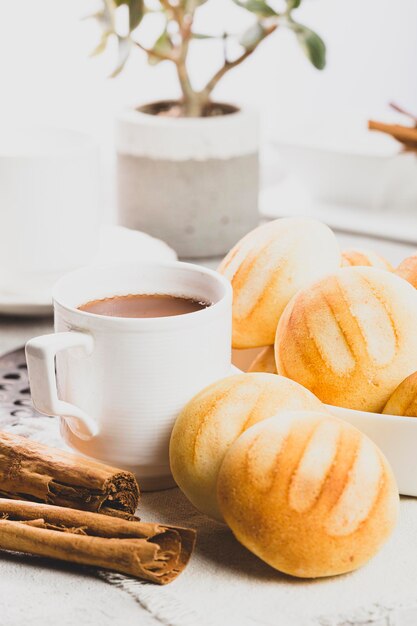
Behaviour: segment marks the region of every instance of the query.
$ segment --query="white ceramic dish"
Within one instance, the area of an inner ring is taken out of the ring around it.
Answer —
[[[302,132],[295,130],[282,137],[274,144],[282,161],[282,165],[288,174],[297,178],[303,187],[313,200],[323,203],[346,205],[380,212],[389,211],[414,213],[417,202],[417,161],[415,154],[401,152],[400,144],[393,139],[378,133],[369,131],[364,120],[348,120],[347,119],[325,120],[305,127]]]
[[[417,418],[387,415],[367,412],[326,405],[329,411],[336,417],[343,419],[363,432],[380,448],[390,463],[397,481],[400,494],[404,496],[417,496]],[[243,373],[234,365],[232,373]]]
[[[261,191],[259,202],[260,213],[263,218],[272,219],[283,217],[297,217],[302,216],[314,218],[324,222],[333,229],[364,236],[368,235],[374,237],[417,245],[417,213],[388,211],[378,212],[365,206],[359,207],[347,204],[339,204],[312,200],[292,176],[275,185],[267,187]]]
[[[363,432],[378,445],[391,465],[396,478],[400,494],[406,496],[417,496],[417,418],[378,414],[327,405],[329,410],[334,415],[348,422]]]

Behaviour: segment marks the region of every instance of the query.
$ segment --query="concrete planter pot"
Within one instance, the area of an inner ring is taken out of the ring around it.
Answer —
[[[124,226],[144,231],[166,241],[182,257],[206,257],[224,254],[245,234],[257,225],[259,219],[258,210],[258,121],[255,113],[226,105],[220,105],[227,114],[201,118],[175,118],[147,113],[152,104],[137,110],[129,110],[117,118],[116,143],[118,158],[118,207],[119,223]]]

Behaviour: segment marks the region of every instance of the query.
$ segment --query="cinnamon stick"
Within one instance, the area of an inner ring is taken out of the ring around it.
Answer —
[[[194,546],[196,534],[195,530],[113,518],[100,514],[30,502],[9,500],[0,498],[0,550],[11,550],[74,563],[108,569],[160,584],[167,584],[179,575],[188,562]]]
[[[370,130],[376,130],[390,135],[403,144],[409,149],[417,149],[417,128],[415,127],[405,126],[397,124],[388,124],[371,120],[367,123]]]
[[[12,499],[36,501],[61,506],[96,512],[131,519],[139,503],[139,488],[133,474],[90,459],[49,447],[9,433],[0,432],[0,495]]]

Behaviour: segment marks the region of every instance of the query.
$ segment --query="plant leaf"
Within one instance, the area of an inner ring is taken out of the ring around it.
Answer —
[[[208,34],[192,32],[192,36],[194,39],[203,40],[223,39],[224,37],[221,35],[208,35]]]
[[[160,36],[156,41],[152,49],[154,51],[160,54],[169,54],[172,52],[173,46],[167,30],[165,29]],[[148,59],[148,63],[153,66],[163,61],[163,60],[149,54]]]
[[[81,21],[89,20],[90,19],[94,19],[100,22],[103,20],[105,14],[104,13],[102,10],[99,10],[94,13],[86,14],[81,17]]]
[[[297,8],[300,6],[302,0],[286,0],[287,2],[287,11],[288,13]]]
[[[251,50],[257,46],[259,42],[263,39],[265,31],[261,24],[259,22],[255,22],[241,35],[239,39],[239,43],[247,50]]]
[[[115,5],[118,7],[125,5],[128,7],[129,15],[129,30],[132,31],[138,26],[142,19],[144,15],[145,9],[144,0],[114,0]]]
[[[269,17],[278,16],[277,12],[269,6],[265,0],[233,0],[234,3],[240,7],[249,11],[255,14],[259,17]]]
[[[97,23],[100,28],[104,30],[111,31],[112,29],[112,25],[111,18],[107,10],[102,10],[92,14],[86,15],[81,18],[83,20],[94,19]]]
[[[180,6],[181,6],[188,11],[194,12],[195,9],[204,4],[208,1],[206,0],[181,0],[180,2]]]
[[[118,60],[115,68],[110,75],[111,79],[112,78],[116,77],[123,69],[128,58],[131,49],[132,43],[131,39],[128,37],[123,38],[118,36]]]
[[[307,57],[316,69],[322,70],[325,66],[326,62],[326,48],[323,41],[319,35],[307,27],[291,20],[285,24],[295,33],[298,40]]]
[[[102,33],[102,35],[99,42],[95,48],[90,52],[89,57],[93,57],[97,56],[105,51],[108,42],[108,38],[111,33],[108,31]]]
[[[145,8],[144,5],[144,0],[129,0],[127,4],[129,8],[129,28],[132,32],[140,23],[144,15]]]

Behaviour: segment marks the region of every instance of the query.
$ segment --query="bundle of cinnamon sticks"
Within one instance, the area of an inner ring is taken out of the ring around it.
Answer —
[[[368,121],[368,128],[371,130],[376,130],[390,135],[402,144],[405,151],[417,151],[417,117],[396,104],[390,102],[390,107],[397,112],[401,113],[410,120],[412,125],[389,124],[372,120]]]
[[[144,523],[134,516],[139,500],[139,488],[133,474],[98,462],[45,446],[11,434],[0,432],[0,497],[0,517],[0,550],[11,550],[113,570],[160,584],[166,584],[175,578],[186,566],[193,550],[196,534],[194,530],[163,525]]]
[[[137,509],[140,495],[137,482],[133,474],[87,458],[49,447],[9,433],[0,432],[0,496],[17,499],[37,501],[127,518],[131,518]]]
[[[9,500],[0,498],[0,549],[17,551],[112,570],[160,584],[166,584],[173,580],[186,566],[194,546],[195,534],[194,530],[125,520],[104,515],[37,503]]]

